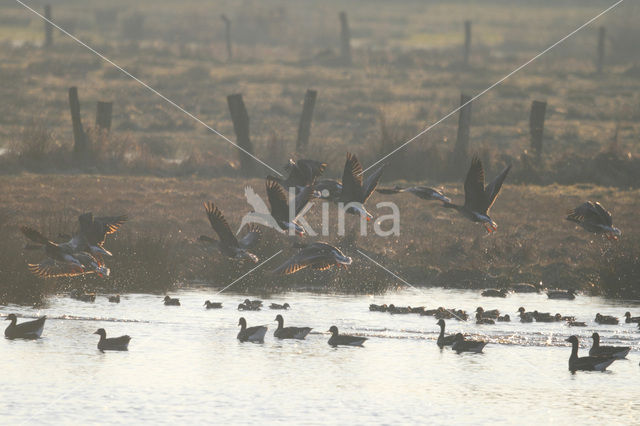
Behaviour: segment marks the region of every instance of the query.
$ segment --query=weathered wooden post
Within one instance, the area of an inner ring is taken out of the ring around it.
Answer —
[[[463,106],[459,111],[459,118],[456,143],[454,149],[454,165],[462,170],[466,168],[468,153],[468,149],[470,137],[471,111],[471,97],[461,93],[460,100],[460,105]]]
[[[471,45],[471,22],[472,21],[468,20],[464,22],[464,29],[465,33],[464,38],[464,65],[467,66],[469,65],[469,61]]]
[[[75,156],[77,157],[85,155],[88,151],[88,139],[83,129],[80,114],[80,105],[78,95],[77,87],[69,87],[69,101],[72,123],[74,143],[74,147],[73,151]]]
[[[249,131],[249,117],[241,94],[232,94],[227,97],[228,106],[231,116],[236,136],[236,143],[247,152],[240,151],[239,156],[240,164],[242,172],[246,175],[252,175],[254,170],[255,160],[245,152],[253,155],[253,146],[250,140]]]
[[[605,37],[606,33],[605,29],[602,25],[599,29],[598,34],[597,57],[597,73],[602,75],[604,65],[605,53]]]
[[[341,30],[340,37],[341,41],[340,58],[343,65],[348,66],[352,64],[351,50],[350,39],[350,32],[348,24],[347,15],[345,12],[340,12],[339,16],[341,25]]]
[[[531,106],[529,127],[531,136],[530,143],[532,150],[535,151],[537,156],[540,157],[543,149],[543,134],[546,110],[547,103],[546,102],[534,100]]]
[[[45,47],[51,47],[53,44],[53,26],[48,22],[52,20],[52,12],[50,3],[44,6],[44,14],[45,20],[44,24],[45,36]]]
[[[219,17],[224,21],[225,25],[225,36],[226,40],[227,58],[227,59],[230,63],[232,59],[232,55],[231,32],[231,22],[228,17],[227,18],[225,14],[223,14]]]
[[[313,114],[314,109],[317,96],[317,91],[315,90],[308,89],[305,95],[302,113],[300,119],[298,131],[296,147],[299,150],[308,145]]]
[[[97,101],[95,124],[96,128],[109,132],[110,130],[112,118],[112,102]]]

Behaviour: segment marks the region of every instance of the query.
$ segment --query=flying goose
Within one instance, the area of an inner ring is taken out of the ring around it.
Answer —
[[[21,227],[21,230],[26,237],[43,247],[47,258],[37,264],[28,264],[28,268],[34,275],[45,278],[73,276],[95,273],[101,277],[108,276],[110,272],[103,262],[86,251],[77,251],[78,243],[76,237],[67,242],[58,244],[46,238],[38,231],[32,228],[26,227]]]
[[[499,297],[504,298],[508,295],[507,294],[506,290],[502,289],[487,289],[483,291],[482,290],[481,296],[486,297]]]
[[[272,303],[270,304],[269,308],[273,310],[286,310],[290,308],[290,306],[289,304],[285,302],[284,304],[280,304]]]
[[[15,314],[12,313],[7,316],[6,320],[11,321],[9,325],[5,330],[5,337],[9,339],[21,338],[24,339],[36,339],[40,337],[43,331],[46,315],[33,321],[27,321],[17,324],[17,318]]]
[[[597,313],[595,317],[595,322],[599,324],[616,325],[620,322],[619,321],[618,318],[608,315],[604,315],[604,316],[599,313]]]
[[[393,188],[379,188],[375,191],[385,194],[394,194],[406,192],[410,193],[422,199],[427,201],[434,200],[450,203],[451,199],[445,196],[442,191],[433,188],[422,186],[418,186],[408,187],[404,188],[396,184]]]
[[[339,201],[341,197],[343,188],[342,184],[338,180],[334,179],[320,179],[313,185],[313,189],[319,194],[319,198],[324,199],[330,201]]]
[[[589,356],[602,356],[613,357],[617,359],[624,359],[631,349],[631,347],[600,346],[600,336],[596,331],[592,335],[593,343],[592,347],[589,352]]]
[[[241,329],[237,336],[237,339],[242,342],[251,342],[264,343],[264,337],[267,331],[267,326],[256,326],[247,328],[247,324],[245,318],[241,317],[238,324],[241,328]]]
[[[277,180],[272,176],[268,176],[266,180],[266,188],[270,209],[270,215],[275,221],[280,231],[285,232],[292,232],[297,235],[301,235],[305,233],[304,228],[297,223],[296,219],[302,212],[314,195],[314,190],[309,186],[302,188],[295,197],[294,204],[290,212],[289,194]],[[293,216],[289,215],[293,212]]]
[[[283,327],[284,320],[282,315],[278,314],[274,320],[278,322],[278,326],[274,333],[274,337],[281,339],[296,339],[303,340],[308,335],[312,328],[306,327]]]
[[[106,250],[103,246],[107,235],[115,233],[119,229],[122,224],[128,220],[127,215],[99,217],[94,217],[92,212],[88,212],[80,215],[78,218],[80,229],[79,234],[83,241],[86,245],[89,252],[96,257],[101,255],[112,256],[112,253]]]
[[[206,300],[203,306],[205,306],[207,310],[208,309],[221,309],[222,307],[222,303],[218,302],[211,302],[208,300]]]
[[[328,341],[328,344],[334,347],[341,345],[346,346],[362,346],[365,341],[368,340],[366,337],[353,336],[347,335],[340,335],[337,327],[335,325],[330,327],[329,332],[332,334]]]
[[[344,168],[342,180],[342,191],[340,197],[340,201],[347,207],[346,212],[355,215],[359,215],[369,221],[374,217],[365,209],[364,204],[372,194],[378,184],[384,168],[384,165],[372,172],[367,178],[363,180],[363,170],[361,165],[357,158],[354,154],[348,153]]]
[[[285,166],[285,171],[289,172],[289,176],[285,180],[277,179],[286,190],[292,187],[296,189],[296,192],[307,186],[313,186],[319,176],[323,174],[327,166],[327,163],[309,159],[300,159],[295,161],[289,158],[289,162]]]
[[[511,287],[511,291],[515,292],[516,293],[540,293],[542,288],[542,283],[535,284],[525,283],[516,283],[518,284],[513,284]]]
[[[118,294],[119,295],[114,295],[108,296],[108,301],[111,303],[120,303],[120,295]]]
[[[571,300],[575,299],[575,292],[572,288],[568,290],[551,290],[547,291],[547,295],[549,299],[562,299]]]
[[[452,349],[458,353],[464,352],[468,352],[481,353],[483,349],[487,342],[481,341],[465,340],[464,336],[460,333],[455,334],[455,339],[452,345]]]
[[[178,298],[171,298],[170,296],[166,295],[163,300],[165,306],[181,306],[180,302]]]
[[[480,159],[474,155],[464,183],[465,197],[464,205],[459,205],[445,202],[443,206],[449,208],[453,208],[469,219],[474,222],[482,223],[486,230],[490,234],[497,230],[497,224],[489,217],[489,212],[497,197],[501,189],[503,183],[512,165],[507,166],[496,178],[485,187],[485,180],[483,167]]]
[[[572,373],[578,370],[589,371],[603,371],[612,363],[616,360],[616,358],[610,357],[596,357],[592,356],[584,357],[578,357],[578,352],[579,342],[577,337],[574,335],[566,339],[566,341],[572,343],[572,351],[569,360],[569,369]]]
[[[128,345],[131,339],[131,337],[127,335],[122,336],[113,338],[106,338],[106,332],[102,327],[92,334],[96,334],[100,336],[100,339],[96,347],[101,351],[105,351],[109,350],[114,351],[128,351]]]
[[[220,209],[211,202],[204,204],[207,216],[212,227],[221,240],[217,241],[206,236],[201,236],[200,240],[208,241],[215,245],[221,253],[230,258],[242,260],[248,260],[254,263],[258,262],[258,257],[247,250],[255,244],[260,234],[256,226],[250,226],[249,231],[242,239],[238,240],[232,231],[228,223],[224,217]]]
[[[640,323],[640,316],[634,317],[632,317],[630,312],[628,311],[626,311],[624,317],[625,315],[625,323]]]
[[[594,202],[588,201],[569,211],[566,220],[574,222],[589,232],[600,234],[606,234],[608,239],[617,240],[621,233],[620,229],[613,227],[611,213],[604,208],[599,202]]]
[[[277,268],[271,271],[273,274],[287,275],[295,273],[300,270],[309,267],[315,270],[326,270],[335,265],[344,267],[345,268],[352,263],[352,258],[344,255],[338,248],[323,242],[317,242],[308,245],[302,249]]]
[[[441,318],[437,323],[440,327],[440,332],[437,340],[437,344],[441,349],[445,346],[451,346],[455,341],[456,336],[454,335],[445,336],[445,321]]]

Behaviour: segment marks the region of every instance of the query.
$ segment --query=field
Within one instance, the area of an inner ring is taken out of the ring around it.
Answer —
[[[477,94],[612,4],[604,1],[515,2],[327,1],[228,2],[172,1],[104,2],[93,1],[54,3],[53,20],[224,135],[236,140],[225,96],[241,92],[250,117],[251,139],[258,157],[280,172],[288,156],[315,158],[330,163],[326,176],[339,177],[346,150],[356,153],[366,167],[458,106],[461,94]],[[262,195],[267,168],[257,168],[252,178],[240,176],[237,149],[58,31],[54,31],[54,46],[43,47],[43,20],[16,3],[0,5],[0,226],[1,240],[0,302],[39,303],[43,294],[77,285],[109,291],[163,291],[198,280],[222,286],[249,270],[250,265],[229,265],[194,242],[198,235],[211,232],[201,204],[209,199],[217,202],[234,225],[249,208],[241,191],[248,182]],[[399,283],[355,252],[356,246],[409,281],[416,284],[491,287],[519,281],[541,281],[549,287],[573,287],[618,297],[636,297],[639,253],[637,216],[640,178],[640,53],[639,6],[627,1],[473,102],[469,154],[479,153],[491,177],[509,163],[514,166],[493,214],[500,227],[497,235],[485,237],[482,229],[409,195],[391,198],[401,207],[401,236],[392,241],[374,237],[329,237],[355,259],[349,272],[307,273],[281,280],[257,272],[237,284],[236,290],[273,292],[297,286],[330,291],[380,292]],[[18,224],[37,225],[52,236],[72,233],[77,213],[90,210],[99,213],[129,213],[131,220],[113,241],[112,278],[41,281],[29,276],[24,265],[34,254],[23,252],[24,239],[17,233]],[[465,170],[450,160],[458,126],[456,113],[389,159],[383,185],[408,182],[443,186],[455,200],[462,200],[460,180]],[[614,213],[615,224],[624,231],[620,242],[612,243],[585,233],[563,220],[565,211],[588,199],[599,200]],[[91,158],[75,159],[67,90],[78,86],[82,119],[93,145]],[[306,89],[319,91],[309,146],[296,152],[296,132]],[[530,151],[529,112],[532,100],[547,101],[543,154],[539,159]],[[350,22],[353,64],[345,67],[340,60],[338,12],[345,10]],[[291,242],[266,230],[258,252],[265,259],[280,248],[285,249],[272,266],[292,252]],[[99,134],[94,128],[95,102],[113,101],[113,122],[110,134]],[[606,28],[604,72],[597,74],[595,63],[599,25]],[[463,21],[472,20],[472,48],[468,66],[463,63]],[[231,19],[232,59],[227,58],[222,12]],[[309,223],[318,223],[319,211],[313,211]],[[377,193],[371,205],[386,198]]]

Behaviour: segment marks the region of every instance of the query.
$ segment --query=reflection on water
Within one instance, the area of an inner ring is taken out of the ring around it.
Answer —
[[[597,298],[579,297],[574,301],[549,300],[543,295],[511,295],[505,299],[480,298],[475,292],[426,288],[425,292],[407,291],[379,296],[329,296],[293,293],[273,299],[277,303],[288,302],[293,308],[287,311],[238,312],[235,307],[245,297],[226,293],[215,298],[224,303],[224,309],[206,311],[202,305],[213,293],[204,289],[179,292],[182,307],[165,307],[160,296],[127,294],[118,305],[99,297],[95,303],[85,303],[65,298],[52,298],[48,309],[36,310],[9,306],[0,308],[3,317],[12,311],[27,316],[48,315],[42,339],[36,341],[0,340],[3,368],[2,424],[31,422],[74,423],[168,422],[207,421],[242,423],[271,421],[381,423],[427,421],[432,423],[527,422],[614,422],[631,423],[639,418],[640,333],[635,325],[601,326],[592,322],[596,312],[621,317],[627,309],[637,316],[640,306],[627,303],[616,304]],[[494,326],[447,320],[447,333],[461,332],[490,342],[482,354],[457,354],[434,345],[438,330],[433,317],[368,312],[368,303],[473,309],[480,305],[487,309],[497,308],[515,318],[517,307],[574,316],[588,324],[587,328],[570,328],[562,323],[498,323]],[[581,352],[586,355],[592,331],[599,331],[604,344],[632,345],[628,360],[616,361],[607,372],[570,374],[566,368],[570,350],[563,339],[574,333],[581,338]],[[100,353],[96,348],[98,336],[91,334],[102,326],[110,336],[132,335],[129,352]],[[238,316],[245,316],[249,325],[268,324],[269,330],[264,344],[239,343],[236,339]],[[276,313],[284,314],[285,325],[314,327],[305,341],[278,341],[273,338]],[[327,345],[328,328],[335,323],[342,332],[370,337],[363,348],[332,348]]]

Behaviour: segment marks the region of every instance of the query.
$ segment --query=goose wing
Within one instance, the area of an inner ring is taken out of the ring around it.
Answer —
[[[208,219],[212,227],[217,234],[224,245],[231,247],[239,247],[238,241],[231,230],[220,209],[211,202],[204,204]]]
[[[594,202],[593,206],[595,210],[598,214],[603,222],[608,226],[612,226],[612,217],[611,213],[604,208],[599,202]]]
[[[268,176],[266,180],[266,189],[269,202],[271,209],[271,214],[276,220],[289,221],[289,211],[287,199],[287,193],[280,183],[272,176]]]
[[[66,277],[70,277],[82,275],[86,273],[80,266],[69,263],[58,262],[50,258],[48,258],[37,264],[28,264],[28,268],[31,273],[39,277],[43,278]]]
[[[491,208],[497,197],[500,191],[504,181],[511,168],[511,165],[508,165],[504,170],[489,183],[484,191],[486,199],[486,211],[488,212]]]
[[[285,169],[290,172],[290,174],[287,180],[290,183],[297,186],[303,186],[312,185],[319,176],[323,173],[327,166],[327,164],[319,161],[307,159],[300,159],[296,161],[290,160]]]
[[[89,244],[94,245],[102,245],[104,242],[107,235],[114,233],[118,230],[123,223],[127,221],[128,217],[126,215],[112,216],[96,217],[94,218],[92,213],[88,212],[80,215],[78,219],[80,227],[80,234],[86,238]]]
[[[590,202],[592,201],[588,201],[573,209],[568,212],[567,220],[568,220],[580,223],[583,222],[587,222],[597,224],[606,224],[606,214],[603,218],[601,211],[596,207],[596,203]],[[605,209],[601,207],[603,211]]]
[[[44,245],[56,245],[38,231],[32,228],[23,225],[20,229],[21,231],[27,238],[36,243]]]
[[[363,189],[364,194],[363,195],[362,203],[365,203],[371,195],[377,186],[381,177],[383,170],[385,166],[383,165],[377,169],[372,173],[364,180]]]
[[[474,156],[466,177],[464,184],[465,196],[465,206],[473,211],[484,213],[486,212],[486,203],[484,189],[484,181],[485,183],[484,170],[481,161],[477,156]]]
[[[313,187],[309,186],[306,186],[300,190],[296,196],[295,201],[295,214],[297,218],[303,210],[307,205],[313,197],[314,191]]]
[[[259,228],[255,225],[251,223],[248,233],[242,238],[238,242],[240,246],[245,249],[252,247],[258,240],[260,236],[260,232]]]
[[[363,192],[363,188],[362,167],[356,156],[348,152],[343,172],[341,200],[346,203],[355,201],[356,202],[362,202],[364,197]]]
[[[41,328],[42,328],[44,323],[46,319],[46,315],[36,320],[23,322],[15,325],[15,331],[19,334],[31,334],[37,332]]]
[[[272,271],[272,273],[284,275],[294,274],[300,270],[311,266],[313,269],[324,270],[335,264],[335,259],[332,254],[312,244],[291,257],[281,265]]]

